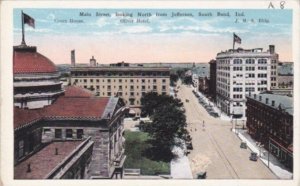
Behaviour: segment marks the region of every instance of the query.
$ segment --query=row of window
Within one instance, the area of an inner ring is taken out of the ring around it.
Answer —
[[[92,85],[88,87],[87,85],[82,86],[87,89],[94,90],[96,89],[98,91],[100,90],[100,86],[98,85],[95,86],[95,87]],[[123,86],[121,84],[118,88],[118,91],[122,91],[123,90]],[[157,90],[157,86],[155,85],[153,85],[152,88],[152,90]],[[134,86],[130,86],[130,89],[128,90],[133,91],[135,90]],[[141,86],[141,90],[144,91],[146,90],[146,86]],[[161,87],[163,91],[166,91],[166,86],[164,85]],[[109,91],[112,89],[110,85],[108,85],[107,88],[108,92]],[[136,89],[139,89],[139,86],[136,86]],[[151,89],[151,86],[148,86],[148,89]],[[105,89],[105,86],[102,86],[103,89]],[[125,86],[125,90],[126,89],[129,87]],[[114,86],[114,89],[116,89],[116,86]]]
[[[256,61],[254,58],[249,58],[242,60],[244,59],[239,58],[237,59],[233,59],[233,64],[243,64],[243,61],[245,61],[245,64],[255,64],[255,60]],[[261,58],[257,60],[258,65],[259,64],[267,64],[267,59],[263,58]],[[230,64],[230,60],[219,60],[219,62],[218,60],[219,64]],[[272,60],[272,63],[276,63],[276,60]]]
[[[65,137],[68,138],[72,139],[76,138],[77,139],[82,139],[83,137],[83,133],[84,135],[83,129],[76,129],[76,133],[74,133],[73,129],[65,129]],[[61,129],[55,129],[55,139],[62,139],[63,130]],[[44,131],[45,133],[45,130]]]
[[[114,81],[112,82],[117,82],[117,80],[116,79],[110,80],[112,79],[102,79],[102,82],[112,83],[110,82]],[[82,79],[84,80],[78,79],[74,79],[74,82],[80,82],[84,81],[82,82],[87,83],[88,81],[88,79]],[[95,80],[95,82],[100,83],[100,79],[90,79],[89,78],[89,82],[93,83],[94,81]],[[130,79],[129,82],[132,83],[139,82],[139,78],[138,80],[137,78],[135,82],[134,79]],[[118,79],[118,82],[121,83],[124,81],[125,82],[127,82],[127,79]],[[153,83],[157,83],[157,79],[152,79],[152,84]],[[141,79],[142,84],[143,83],[146,83],[146,80],[145,79]],[[166,83],[166,79],[162,79],[161,83],[162,81],[162,83]],[[148,83],[151,83],[151,80],[149,79],[148,78]]]
[[[116,77],[125,76],[168,76],[171,74],[168,72],[73,72],[75,71],[71,72],[71,76],[118,76]]]

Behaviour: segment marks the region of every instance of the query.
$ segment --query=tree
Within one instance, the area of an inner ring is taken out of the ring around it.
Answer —
[[[141,109],[142,115],[143,116],[147,116],[147,115],[151,116],[155,113],[157,108],[158,108],[162,105],[170,105],[176,107],[180,107],[180,109],[183,105],[183,103],[178,99],[176,98],[175,100],[173,97],[166,95],[159,95],[155,92],[148,92],[150,93],[146,93],[141,99],[142,111]]]
[[[156,159],[160,159],[165,158],[169,159],[172,158],[171,147],[181,145],[180,141],[184,140],[185,141],[189,140],[188,136],[188,132],[186,129],[186,117],[182,108],[183,104],[179,99],[174,99],[173,97],[165,95],[157,95],[157,93],[147,93],[142,99],[142,112],[149,114],[152,122],[144,126],[144,130],[151,136],[153,149],[151,154],[155,154]]]
[[[175,83],[178,81],[179,77],[177,74],[170,74],[170,84],[171,86],[175,86]]]

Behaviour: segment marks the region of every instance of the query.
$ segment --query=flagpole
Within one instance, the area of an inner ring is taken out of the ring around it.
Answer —
[[[21,12],[22,16],[21,17],[22,21],[21,19],[22,25],[22,41],[21,45],[26,45],[25,41],[24,30],[24,15],[22,10]]]

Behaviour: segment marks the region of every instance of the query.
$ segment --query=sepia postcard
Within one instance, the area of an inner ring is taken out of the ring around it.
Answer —
[[[1,139],[0,184],[6,186],[29,185],[154,185],[268,185],[299,185],[299,73],[299,0],[279,1],[275,0],[263,1],[238,0],[232,1],[178,1],[7,1],[1,1]]]

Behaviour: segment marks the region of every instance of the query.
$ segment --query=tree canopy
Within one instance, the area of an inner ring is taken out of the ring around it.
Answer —
[[[166,95],[159,95],[153,92],[150,92],[143,96],[141,101],[142,105],[142,113],[150,116],[152,122],[144,126],[144,130],[149,133],[152,138],[153,146],[157,148],[157,153],[162,153],[166,155],[172,154],[170,149],[174,146],[182,145],[179,142],[180,140],[189,141],[188,135],[188,131],[186,129],[187,124],[186,123],[186,117],[182,108],[184,104],[178,99],[174,99],[173,97]]]

